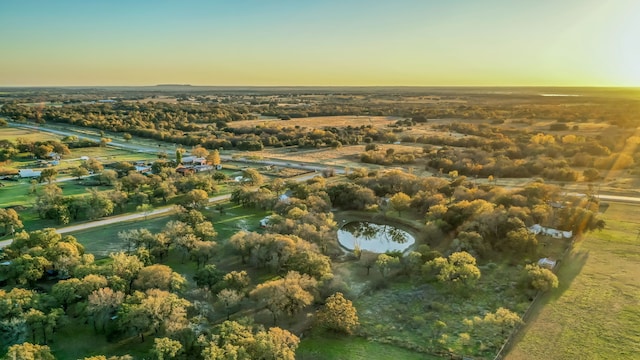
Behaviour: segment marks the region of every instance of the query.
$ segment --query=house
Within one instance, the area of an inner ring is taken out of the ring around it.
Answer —
[[[195,174],[196,170],[194,168],[184,167],[180,167],[175,170],[175,172],[180,174],[184,176],[191,175]]]
[[[197,165],[192,168],[197,172],[209,171],[213,170],[213,166],[209,165]]]
[[[570,238],[573,236],[572,231],[564,231],[551,228],[544,227],[538,224],[535,224],[528,228],[530,232],[536,235],[540,234],[553,237],[558,239],[563,238]]]
[[[135,165],[135,171],[139,173],[144,174],[150,173],[152,172],[152,168],[151,167],[146,165],[142,166],[138,165]]]
[[[268,216],[260,220],[260,227],[264,228],[268,226],[269,224],[269,222],[272,216]]]
[[[541,258],[538,262],[538,266],[542,268],[553,269],[556,265],[557,262],[554,260],[547,258]]]
[[[41,171],[36,171],[32,169],[20,169],[19,172],[19,176],[22,178],[31,178],[40,177],[41,175]]]
[[[182,159],[182,164],[187,165],[201,165],[199,166],[207,165],[207,160],[202,157],[188,156],[183,158]]]

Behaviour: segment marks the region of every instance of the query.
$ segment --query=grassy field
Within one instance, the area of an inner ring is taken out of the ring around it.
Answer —
[[[58,140],[61,138],[60,136],[45,132],[36,131],[28,129],[15,128],[9,127],[4,127],[0,133],[0,140],[9,140],[15,142],[19,138],[23,139],[28,142],[48,140]]]
[[[129,221],[102,227],[98,227],[71,233],[79,242],[85,246],[86,251],[93,254],[97,257],[105,257],[111,252],[119,251],[124,249],[124,245],[118,238],[117,234],[122,231],[134,229],[146,228],[153,233],[160,232],[167,222],[177,219],[176,215],[150,217],[144,220]],[[212,208],[203,210],[203,214],[213,222],[215,228],[218,233],[218,242],[223,243],[233,234],[242,229],[252,231],[259,229],[259,220],[266,216],[267,212],[243,208],[234,204],[227,203],[223,203],[224,213],[222,214]]]
[[[327,335],[322,337],[314,337],[304,338],[301,342],[296,354],[296,359],[303,360],[355,360],[359,359],[366,360],[385,360],[389,359],[406,360],[422,360],[439,359],[425,354],[421,354],[392,345],[372,342],[360,337],[340,337]]]
[[[637,239],[640,220],[637,216],[639,208],[634,205],[612,204],[603,215],[608,224],[605,230],[587,235],[585,239],[576,245],[558,272],[560,287],[544,296],[537,306],[537,313],[522,331],[520,340],[508,355],[507,359],[636,359],[640,357],[640,284],[638,280],[640,273],[640,244]]]

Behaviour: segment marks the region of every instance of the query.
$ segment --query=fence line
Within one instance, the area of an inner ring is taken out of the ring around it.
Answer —
[[[525,327],[527,322],[531,316],[534,307],[542,296],[543,294],[542,292],[538,291],[536,295],[521,318],[523,322],[515,327],[512,331],[510,335],[507,339],[494,358],[494,360],[502,360],[507,354],[511,349],[514,344],[515,339],[521,329]],[[560,263],[553,269],[556,274],[564,263],[564,259],[569,252],[573,249],[574,241],[573,239],[571,243],[567,248],[560,257],[559,261]]]

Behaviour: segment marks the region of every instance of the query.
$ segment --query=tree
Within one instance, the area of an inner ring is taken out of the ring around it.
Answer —
[[[585,179],[585,181],[588,181],[589,182],[598,180],[600,177],[600,173],[597,169],[593,168],[588,168],[583,171],[583,175]]]
[[[195,209],[198,209],[207,205],[208,203],[208,195],[206,191],[198,189],[195,189],[188,192],[185,197],[182,203],[187,207]]]
[[[41,345],[33,344],[26,342],[22,344],[17,344],[10,346],[6,355],[5,358],[9,360],[55,360],[55,358],[51,352],[49,347],[45,345]]]
[[[177,149],[175,154],[176,156],[176,164],[180,165],[181,163],[182,165],[182,160],[184,151],[185,150],[180,148],[178,149]]]
[[[71,172],[72,176],[76,177],[77,180],[79,180],[84,176],[85,176],[89,175],[89,171],[86,168],[82,167],[79,166],[72,169]]]
[[[40,183],[46,181],[50,185],[58,174],[58,171],[54,168],[47,168],[42,170],[39,179]]]
[[[206,287],[212,291],[216,289],[218,285],[223,279],[224,274],[222,271],[218,270],[216,266],[212,264],[207,264],[202,269],[198,270],[194,276],[194,279],[199,287]]]
[[[118,174],[117,171],[113,170],[104,170],[100,175],[98,178],[101,185],[108,185],[110,186],[115,184],[118,178]]]
[[[291,271],[283,278],[259,284],[249,295],[260,302],[272,313],[274,324],[276,323],[277,319],[280,314],[287,314],[292,316],[307,306],[311,304],[314,298],[311,292],[316,290],[317,281],[308,275],[301,275],[295,271]]]
[[[439,257],[427,262],[425,265],[425,269],[429,271],[435,271],[437,279],[442,282],[450,282],[454,284],[462,284],[467,285],[480,278],[481,274],[480,271],[476,265],[476,259],[468,253],[463,251],[454,253],[447,258]]]
[[[160,360],[170,359],[175,357],[182,348],[182,344],[178,341],[165,337],[161,338],[155,338],[152,353]]]
[[[221,164],[221,160],[220,155],[218,150],[217,149],[210,152],[207,157],[207,161],[213,166],[217,168],[217,166]]]
[[[557,276],[553,272],[548,269],[542,268],[536,264],[530,264],[525,266],[526,275],[525,279],[529,287],[542,292],[545,292],[552,289],[557,288],[559,284]]]
[[[146,220],[149,214],[151,214],[153,211],[153,207],[151,204],[145,203],[140,205],[139,204],[136,208],[136,211],[141,212],[144,214],[144,219]]]
[[[217,171],[213,173],[212,178],[219,183],[220,183],[229,179],[229,177],[224,173],[220,171]]]
[[[51,294],[58,302],[63,308],[65,312],[70,304],[79,300],[78,297],[78,293],[80,289],[81,282],[78,278],[72,278],[67,280],[61,280],[52,287]]]
[[[260,185],[264,182],[264,178],[256,169],[252,168],[246,168],[248,169],[243,170],[243,177],[247,183],[254,186],[258,186]]]
[[[360,252],[359,262],[367,269],[367,276],[369,276],[371,268],[375,265],[379,255],[373,252],[372,252],[364,250]]]
[[[104,168],[101,162],[98,160],[94,158],[88,158],[90,159],[84,161],[80,166],[86,169],[91,173],[92,173],[96,174],[102,172]],[[108,170],[111,171],[113,170]]]
[[[94,188],[89,190],[89,195],[87,199],[87,204],[88,208],[87,213],[87,217],[90,219],[94,219],[110,215],[113,213],[114,206],[113,202],[109,199],[107,195],[101,192]]]
[[[9,234],[13,234],[17,230],[23,228],[23,224],[19,217],[17,212],[13,209],[9,208],[10,209],[0,209],[0,226],[4,226],[4,235]]]
[[[208,154],[209,156],[209,151],[203,147],[199,145],[198,145],[192,149],[191,154],[196,157],[201,158],[207,158]]]
[[[127,282],[127,289],[130,289],[133,282],[135,278],[143,267],[143,263],[136,256],[128,255],[122,252],[117,253],[112,253],[108,256],[112,259],[111,269],[114,275],[118,276]]]
[[[112,143],[112,139],[107,137],[101,137],[100,142],[100,146],[102,147],[106,147],[111,141]]]
[[[392,256],[385,254],[380,254],[377,258],[375,264],[378,269],[383,277],[386,277],[392,268],[396,266],[400,263],[400,259],[398,257]]]
[[[227,320],[229,320],[230,314],[230,309],[237,304],[244,298],[244,294],[242,294],[235,290],[229,289],[222,289],[217,295],[218,299],[222,302],[225,308],[227,316]]]
[[[226,321],[214,328],[214,333],[209,340],[204,343],[204,348],[202,352],[202,357],[206,360],[247,360],[251,359],[272,360],[295,360],[295,351],[299,343],[299,338],[289,332],[289,331],[274,327],[266,331],[261,327],[254,329],[250,325],[246,325],[233,321]]]
[[[216,243],[212,241],[195,241],[192,252],[192,257],[196,259],[197,268],[200,268],[200,264],[204,265],[208,262],[211,257],[215,255],[217,247]]]
[[[119,291],[115,291],[108,287],[106,287],[93,291],[88,297],[87,312],[94,318],[94,329],[97,330],[98,324],[101,324],[103,332],[104,331],[107,321],[111,316],[115,314],[117,310],[124,301],[125,294]]]
[[[32,285],[43,276],[45,268],[52,263],[44,257],[40,256],[32,256],[28,254],[23,255],[13,259],[8,267],[8,278],[13,279],[19,284],[27,284]]]
[[[132,139],[132,135],[128,133],[125,133],[122,135],[124,140],[127,142],[128,142]]]
[[[180,274],[173,272],[169,266],[158,264],[147,266],[141,269],[133,283],[133,289],[144,290],[155,288],[162,290],[173,291],[180,290],[182,286],[187,282]]]
[[[344,298],[344,294],[338,292],[328,297],[325,304],[317,313],[316,318],[319,324],[323,327],[331,330],[348,334],[352,334],[355,329],[359,326],[359,321],[357,311],[350,300]]]

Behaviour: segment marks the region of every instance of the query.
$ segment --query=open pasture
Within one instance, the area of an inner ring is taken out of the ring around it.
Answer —
[[[640,284],[638,280],[640,273],[640,244],[637,240],[640,221],[637,217],[638,205],[612,204],[603,215],[608,227],[601,232],[590,233],[575,246],[558,271],[560,286],[542,297],[537,305],[535,314],[521,333],[521,338],[506,358],[515,360],[524,359],[637,359],[640,354]]]

